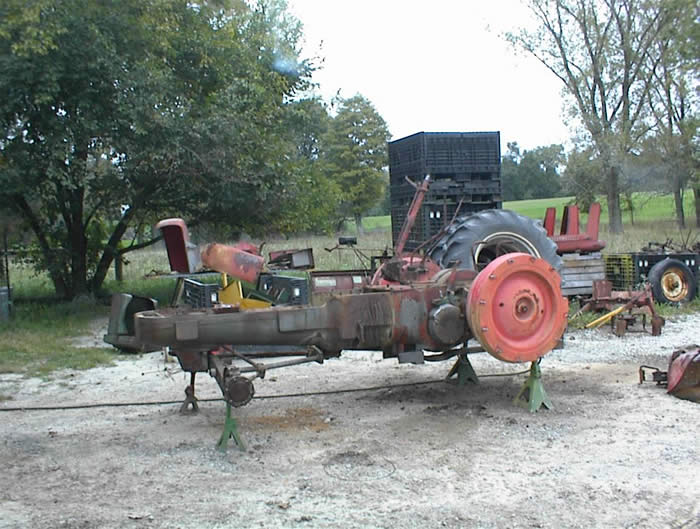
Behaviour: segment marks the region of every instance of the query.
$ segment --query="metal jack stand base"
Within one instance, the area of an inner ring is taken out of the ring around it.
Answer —
[[[193,372],[191,375],[191,380],[190,384],[185,389],[185,393],[186,397],[181,406],[179,411],[181,414],[185,414],[190,413],[194,414],[198,413],[199,409],[198,404],[198,400],[195,395],[195,377],[196,373]],[[191,412],[189,409],[190,404],[192,407]]]
[[[193,391],[192,386],[188,386],[185,390],[186,397],[181,406],[179,410],[180,414],[189,414],[187,413],[195,414],[199,413],[198,400],[195,396]],[[190,404],[192,407],[191,411],[189,408]]]
[[[457,377],[457,384],[460,386],[464,386],[468,380],[475,384],[479,383],[478,377],[471,364],[466,354],[460,354],[455,363],[450,370],[446,378],[448,380],[452,378],[456,373]]]
[[[224,430],[216,446],[219,451],[224,452],[227,450],[228,442],[229,438],[233,438],[236,444],[241,451],[245,451],[245,446],[237,430],[237,422],[231,415],[231,405],[227,402],[226,414],[226,418],[224,426]]]
[[[517,395],[513,402],[516,404],[526,408],[532,413],[536,412],[543,406],[548,409],[553,409],[552,404],[546,393],[541,381],[541,371],[539,366],[540,360],[531,363],[529,377]]]

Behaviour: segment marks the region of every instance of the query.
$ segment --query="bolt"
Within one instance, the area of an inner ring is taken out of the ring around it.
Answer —
[[[512,264],[514,263],[514,259],[512,258],[510,258],[507,260],[508,264]]]
[[[488,327],[481,327],[481,331],[484,332],[488,332]]]
[[[487,300],[481,299],[479,301],[480,306],[481,305],[486,305],[487,302],[485,301]]]
[[[489,279],[493,280],[497,278],[498,277],[494,274],[490,274],[489,277]]]

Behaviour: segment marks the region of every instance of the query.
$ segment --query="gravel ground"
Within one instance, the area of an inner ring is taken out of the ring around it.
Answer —
[[[665,368],[672,350],[700,340],[700,314],[669,321],[660,338],[634,332],[618,339],[605,329],[567,333],[564,349],[549,354],[542,363],[543,381],[555,407],[532,414],[511,403],[525,377],[481,377],[479,385],[428,384],[355,393],[257,400],[235,412],[248,450],[243,453],[232,446],[223,454],[213,449],[225,419],[223,402],[202,402],[199,415],[179,415],[177,405],[1,413],[0,463],[4,477],[0,497],[0,528],[30,527],[53,528],[386,528],[617,527],[690,529],[700,527],[699,476],[700,405],[673,398],[652,384],[637,385],[637,367],[643,363]],[[165,363],[161,353],[150,353],[84,372],[62,372],[49,381],[0,375],[0,394],[13,396],[3,407],[179,399],[188,380],[174,363]],[[445,377],[449,364],[401,365],[376,353],[353,352],[319,365],[298,366],[271,373],[256,385],[258,396],[426,381]],[[473,355],[472,362],[479,375],[519,371],[523,367],[504,364],[486,355]],[[213,380],[199,374],[199,398],[220,396]]]

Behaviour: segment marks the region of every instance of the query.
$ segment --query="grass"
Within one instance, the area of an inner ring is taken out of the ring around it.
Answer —
[[[64,368],[83,369],[110,363],[117,357],[116,350],[109,347],[81,348],[72,344],[72,339],[89,332],[90,325],[96,316],[107,316],[110,293],[125,292],[156,298],[162,306],[168,305],[175,285],[175,278],[153,277],[153,271],[169,271],[169,265],[164,246],[141,250],[127,255],[128,263],[124,268],[124,283],[115,282],[112,273],[104,285],[104,292],[96,299],[84,299],[68,303],[56,301],[51,283],[46,274],[38,274],[26,265],[11,263],[14,309],[13,318],[8,322],[0,322],[0,372],[47,376],[55,370]],[[626,223],[624,235],[610,234],[605,223],[601,225],[600,238],[607,242],[605,253],[638,251],[650,241],[664,241],[670,238],[677,242],[689,238],[691,243],[698,239],[698,229],[680,234],[674,223],[672,197],[657,197],[647,201],[648,196],[640,194],[639,201],[644,204],[633,227]],[[272,238],[265,241],[264,253],[277,250],[313,248],[317,270],[352,269],[367,267],[367,263],[350,247],[337,247],[337,237],[309,235],[302,235],[292,238]],[[357,235],[351,223],[342,235],[357,236],[357,248],[367,255],[378,254],[392,245],[390,216],[364,218],[365,235]],[[560,217],[562,208],[571,199],[561,198],[506,202],[503,207],[540,220],[548,206],[556,206]],[[682,307],[658,306],[657,310],[664,318],[683,313],[700,311],[700,297]],[[598,316],[586,314],[571,322],[572,327],[582,326]],[[608,218],[603,206],[603,221]],[[583,214],[582,223],[587,219]],[[572,303],[572,313],[576,310]]]
[[[0,373],[15,373],[45,376],[58,369],[68,368],[77,369],[87,369],[99,365],[110,364],[116,356],[115,350],[109,347],[78,347],[71,343],[75,337],[87,333],[96,315],[107,316],[108,308],[90,299],[84,299],[71,302],[23,302],[15,304],[13,317],[9,321],[0,323]]]
[[[681,235],[675,223],[675,209],[672,196],[647,193],[635,193],[632,198],[635,209],[634,226],[631,222],[630,211],[624,210],[622,215],[625,232],[644,232],[649,233],[644,238],[655,236],[658,242],[663,242],[665,237],[680,242],[690,229]],[[535,219],[543,219],[547,207],[555,207],[560,222],[564,206],[573,202],[573,197],[553,197],[555,198],[538,199],[504,202],[502,207]],[[366,217],[363,221],[363,225],[367,230],[378,229],[391,229],[391,216]],[[693,225],[694,204],[692,193],[684,193],[684,210],[686,214],[686,224]],[[606,233],[608,221],[607,203],[603,196],[601,200],[602,209],[601,214],[601,233]],[[584,226],[587,219],[587,212],[581,212],[581,222]],[[636,250],[640,249],[649,240],[645,240]],[[625,247],[622,251],[632,251]]]

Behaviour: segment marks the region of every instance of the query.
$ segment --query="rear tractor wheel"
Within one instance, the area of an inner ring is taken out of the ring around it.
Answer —
[[[492,209],[482,211],[461,219],[451,227],[445,237],[436,244],[430,252],[430,257],[444,269],[455,265],[460,269],[467,269],[479,272],[498,257],[510,253],[523,253],[546,260],[558,271],[562,264],[561,257],[557,255],[557,247],[553,240],[548,237],[546,231],[539,222],[509,210]]]

